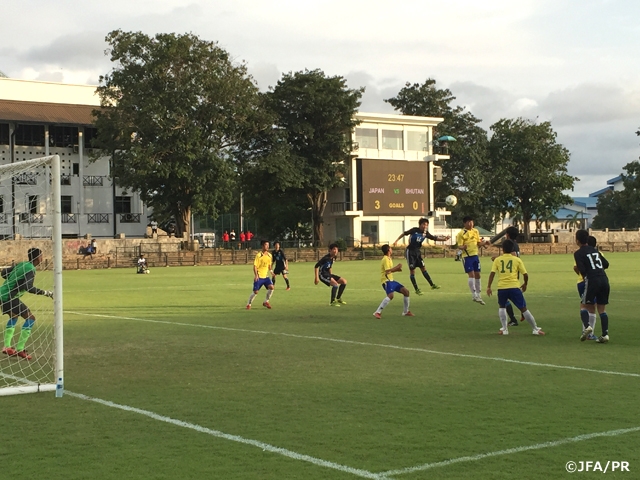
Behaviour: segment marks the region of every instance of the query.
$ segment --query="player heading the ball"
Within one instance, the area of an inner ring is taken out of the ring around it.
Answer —
[[[395,241],[392,246],[396,246],[398,241],[405,236],[409,235],[409,242],[405,251],[405,255],[410,271],[410,279],[417,295],[422,295],[421,291],[418,287],[415,277],[415,269],[420,268],[424,277],[428,282],[433,290],[441,288],[434,283],[426,269],[421,253],[422,244],[427,238],[436,241],[445,241],[450,239],[450,236],[437,236],[431,235],[427,230],[429,225],[429,221],[426,217],[419,220],[419,226],[410,229],[402,233]]]

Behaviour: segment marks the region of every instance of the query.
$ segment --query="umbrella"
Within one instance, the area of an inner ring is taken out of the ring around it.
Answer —
[[[445,135],[440,137],[436,140],[441,141],[456,141],[456,138],[452,137],[454,136]]]

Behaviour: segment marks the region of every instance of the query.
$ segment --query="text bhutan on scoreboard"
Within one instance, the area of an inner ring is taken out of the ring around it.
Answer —
[[[429,190],[428,171],[429,163],[419,161],[381,160],[357,159],[358,177],[361,181],[358,187],[364,215],[424,215],[428,209]]]

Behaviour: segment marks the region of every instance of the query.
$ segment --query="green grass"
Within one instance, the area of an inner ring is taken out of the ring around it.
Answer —
[[[637,275],[640,268],[640,254],[607,254],[611,264],[610,344],[579,342],[580,326],[572,256],[524,256],[530,275],[530,288],[525,295],[530,309],[548,336],[535,338],[526,324],[511,329],[509,338],[496,335],[500,326],[495,297],[482,306],[471,302],[462,266],[451,259],[427,259],[430,274],[443,289],[431,292],[420,275],[418,281],[426,295],[410,297],[414,318],[401,317],[402,301],[398,295],[384,311],[382,321],[371,315],[384,296],[379,284],[379,261],[335,263],[333,272],[347,278],[346,307],[329,308],[329,288],[313,285],[313,263],[290,264],[291,291],[285,291],[280,277],[270,311],[262,308],[263,290],[249,312],[244,309],[253,282],[251,266],[156,268],[148,275],[135,275],[133,269],[65,271],[65,373],[67,394],[59,400],[51,393],[2,397],[1,478],[94,479],[255,479],[358,479],[349,469],[378,473],[443,462],[440,466],[390,475],[400,479],[544,479],[569,477],[564,465],[569,461],[628,461],[632,472],[640,470],[640,419],[637,395],[640,388]],[[311,457],[314,463],[206,433],[213,431],[234,435]],[[632,432],[561,442],[581,435],[635,428]],[[178,426],[130,409],[138,409],[185,423]],[[547,447],[494,455],[504,450],[549,443]],[[606,478],[632,478],[633,473],[609,473]],[[484,259],[483,290],[491,263]],[[407,271],[395,277],[410,287]],[[112,402],[103,405],[74,394]],[[319,461],[331,462],[335,468],[319,465]]]

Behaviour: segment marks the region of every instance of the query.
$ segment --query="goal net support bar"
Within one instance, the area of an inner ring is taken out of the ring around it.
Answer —
[[[36,318],[33,329],[39,329],[38,346],[33,360],[1,354],[0,362],[0,396],[49,391],[55,391],[56,397],[62,397],[64,392],[63,308],[61,199],[61,169],[59,155],[54,155],[0,165],[0,198],[5,211],[0,211],[2,222],[7,224],[2,233],[4,239],[22,239],[30,246],[37,246],[44,252],[48,252],[50,243],[52,253],[51,272],[39,272],[45,277],[41,282],[36,273],[36,285],[53,291],[53,306],[49,298],[31,300],[37,296],[26,294],[22,297]],[[31,227],[32,220],[39,228],[22,228],[18,237],[18,228],[24,223]],[[0,319],[1,330],[4,334],[7,315],[3,315]],[[19,249],[26,250],[20,244]],[[26,252],[20,251],[22,257]],[[25,321],[19,317],[19,322]]]

